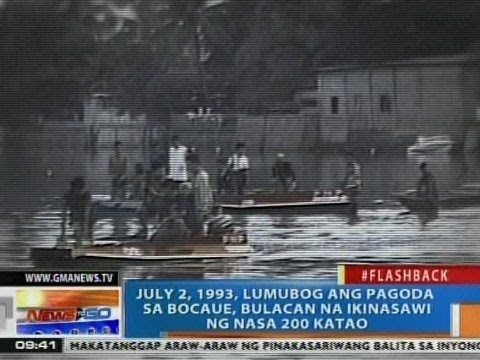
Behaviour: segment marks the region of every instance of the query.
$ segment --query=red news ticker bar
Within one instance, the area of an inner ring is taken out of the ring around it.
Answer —
[[[480,284],[480,265],[455,265],[433,264],[346,264],[338,266],[338,282],[341,285],[354,284]]]

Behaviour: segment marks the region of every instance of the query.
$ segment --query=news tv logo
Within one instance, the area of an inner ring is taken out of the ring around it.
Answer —
[[[107,320],[112,318],[113,313],[113,309],[109,307],[92,307],[88,308],[51,308],[29,309],[26,312],[26,317],[25,322],[29,323],[48,322],[56,322],[63,321],[67,322],[72,321],[87,320]]]
[[[29,289],[17,292],[17,305],[16,312],[17,334],[24,335],[120,335],[120,290],[83,290],[77,289],[55,290],[47,289],[35,290]]]

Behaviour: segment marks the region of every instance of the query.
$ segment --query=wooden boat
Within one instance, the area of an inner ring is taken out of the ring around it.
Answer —
[[[344,210],[349,207],[350,203],[349,197],[339,192],[335,194],[322,194],[318,192],[306,192],[278,193],[255,193],[242,196],[236,196],[223,199],[220,200],[221,206],[225,212],[232,213],[236,212],[241,213],[260,212],[258,213],[273,212],[298,212],[329,211]]]
[[[249,245],[246,234],[242,231],[238,231],[217,235],[201,236],[181,243],[173,244],[156,243],[148,240],[134,237],[121,239],[117,238],[104,238],[96,241],[91,245],[85,245],[65,244],[50,248],[35,247],[31,249],[30,257],[37,267],[49,267],[56,266],[68,268],[76,266],[92,267],[96,268],[105,266],[110,267],[114,265],[134,265],[153,264],[166,261],[222,259],[248,257],[253,252],[253,248]]]
[[[438,198],[437,205],[439,208],[454,209],[473,206],[480,206],[480,189],[478,189],[469,185],[464,185],[458,189],[450,190],[443,194]],[[432,205],[424,199],[416,196],[416,190],[408,190],[408,191],[394,195],[403,206],[412,211],[420,211],[429,209]]]
[[[349,198],[338,191],[336,194],[322,194],[318,192],[310,191],[303,192],[283,193],[262,192],[254,193],[242,196],[230,196],[217,199],[224,211],[228,213],[241,213],[290,212],[294,211],[306,212],[331,211],[344,210],[350,203]],[[98,197],[95,201],[95,216],[99,218],[111,216],[134,216],[141,205],[141,202],[136,200],[110,201],[111,199]]]

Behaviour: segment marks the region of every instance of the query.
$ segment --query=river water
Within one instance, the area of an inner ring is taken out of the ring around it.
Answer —
[[[480,207],[451,210],[441,210],[438,219],[422,228],[416,215],[407,214],[396,202],[391,193],[413,188],[418,177],[418,163],[427,161],[436,177],[440,193],[461,184],[480,182],[480,161],[476,155],[454,156],[443,154],[425,157],[377,154],[357,157],[363,169],[364,187],[360,198],[359,221],[353,225],[342,215],[325,214],[321,215],[245,216],[235,218],[246,227],[250,242],[256,251],[250,258],[224,261],[199,262],[151,266],[134,266],[121,269],[127,277],[167,277],[171,276],[217,278],[309,278],[332,280],[336,278],[336,261],[366,261],[373,260],[465,262],[480,261],[479,221]],[[35,133],[16,130],[4,130],[0,151],[0,268],[33,267],[28,257],[31,246],[53,246],[60,232],[59,198],[64,192],[73,176],[82,175],[86,177],[89,188],[93,194],[107,194],[109,189],[107,166],[110,149],[99,149],[95,152],[86,151],[81,143],[47,143],[38,141]],[[323,190],[336,188],[344,176],[345,160],[341,154],[293,154],[286,154],[296,170],[301,188]],[[252,168],[250,189],[265,189],[271,186],[270,170],[275,154],[262,155],[250,152]],[[96,224],[96,237],[119,232],[134,233],[138,226],[136,220],[103,219]],[[145,155],[140,149],[125,149],[131,164],[142,160]],[[213,153],[205,152],[202,157],[213,178],[215,163]]]

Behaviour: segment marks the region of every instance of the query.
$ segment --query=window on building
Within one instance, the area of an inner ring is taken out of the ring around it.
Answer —
[[[337,96],[332,96],[330,99],[330,104],[331,114],[338,114],[339,112],[339,97]]]
[[[392,110],[392,103],[391,98],[387,95],[381,95],[380,98],[380,112],[383,113],[390,113]]]

